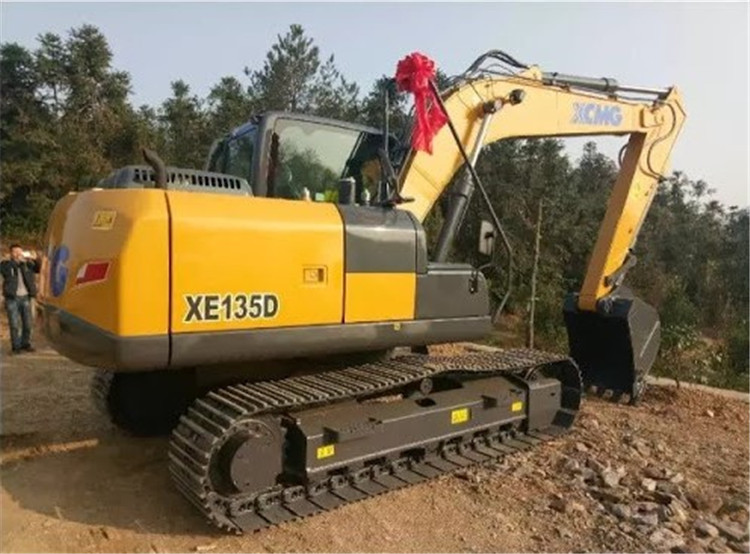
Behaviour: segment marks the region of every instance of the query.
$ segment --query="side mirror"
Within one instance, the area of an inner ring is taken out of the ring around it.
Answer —
[[[494,251],[494,247],[496,235],[496,230],[490,221],[482,220],[480,225],[479,242],[478,249],[480,253],[488,257],[492,257]]]

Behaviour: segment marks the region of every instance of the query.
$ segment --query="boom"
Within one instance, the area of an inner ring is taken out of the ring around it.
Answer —
[[[508,138],[626,135],[630,136],[590,261],[578,301],[580,310],[596,311],[597,302],[612,291],[616,275],[626,262],[654,195],[659,180],[666,172],[671,151],[686,116],[677,88],[658,91],[633,87],[619,87],[610,79],[599,80],[542,73],[538,67],[530,67],[514,75],[486,76],[461,81],[442,94],[446,110],[466,151],[476,151],[484,145]],[[433,154],[411,151],[400,175],[401,194],[414,200],[399,206],[423,221],[456,172],[464,162],[448,128],[444,126],[433,139]],[[650,100],[618,99],[615,92],[653,93],[657,98]],[[484,117],[490,118],[482,130]]]

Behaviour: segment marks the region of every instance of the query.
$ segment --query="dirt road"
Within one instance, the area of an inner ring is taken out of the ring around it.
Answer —
[[[748,404],[698,391],[652,387],[643,404],[637,408],[615,405],[599,399],[586,399],[579,423],[570,436],[500,463],[425,483],[339,509],[333,512],[242,537],[228,536],[212,529],[172,487],[166,469],[166,439],[137,439],[126,436],[99,417],[87,395],[91,370],[72,364],[48,349],[2,360],[1,537],[3,551],[167,552],[276,551],[394,551],[421,552],[478,551],[747,551],[748,457]]]

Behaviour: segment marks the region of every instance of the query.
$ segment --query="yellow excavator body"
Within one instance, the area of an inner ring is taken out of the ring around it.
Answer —
[[[147,336],[165,333],[169,327],[169,284],[170,258],[169,221],[165,193],[154,190],[90,190],[70,193],[58,202],[51,215],[47,232],[47,251],[43,259],[40,282],[40,301],[51,310],[75,314],[89,324],[110,335],[128,337]],[[96,280],[84,280],[87,264],[107,263],[106,271]]]
[[[468,279],[473,269],[455,266],[445,280],[443,271],[429,271],[423,229],[407,212],[274,198],[155,189],[113,190],[104,188],[68,194],[57,206],[50,220],[40,297],[45,312],[44,325],[51,342],[66,355],[88,365],[119,371],[139,371],[344,352],[355,352],[482,337],[489,329],[486,298],[472,294],[464,306],[448,306],[443,314],[435,307],[453,278]],[[486,289],[483,278],[477,277],[477,286]]]
[[[575,422],[584,384],[638,397],[659,346],[659,315],[622,285],[633,259],[632,248],[685,117],[677,90],[624,87],[611,80],[543,73],[495,50],[483,56],[436,99],[449,122],[434,138],[433,155],[409,150],[394,175],[386,131],[298,114],[272,112],[251,120],[215,143],[204,171],[165,166],[155,153],[144,150],[147,165],[116,169],[94,189],[68,194],[56,204],[48,225],[39,299],[49,343],[69,358],[98,369],[93,387],[97,402],[114,423],[136,434],[171,433],[168,468],[178,489],[215,525],[232,532],[250,531],[313,514],[479,462],[526,449],[564,433]],[[429,344],[485,339],[493,329],[489,285],[480,269],[446,260],[475,188],[493,217],[478,238],[479,248],[497,268],[503,228],[473,167],[483,146],[508,137],[629,135],[618,175],[580,293],[574,293],[563,303],[571,357],[522,348],[465,356],[429,356]],[[423,222],[462,166],[470,173],[456,188],[435,252],[429,250]],[[522,70],[498,75],[481,66],[489,58]],[[398,346],[412,349],[394,356]]]

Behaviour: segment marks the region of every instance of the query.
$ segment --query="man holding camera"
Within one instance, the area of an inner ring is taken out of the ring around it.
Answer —
[[[25,253],[19,244],[12,244],[10,250],[10,259],[0,262],[0,270],[3,280],[3,293],[10,331],[13,354],[18,354],[24,351],[33,353],[34,349],[30,344],[32,328],[31,300],[36,296],[36,283],[34,274],[40,272],[40,263],[35,252]]]

